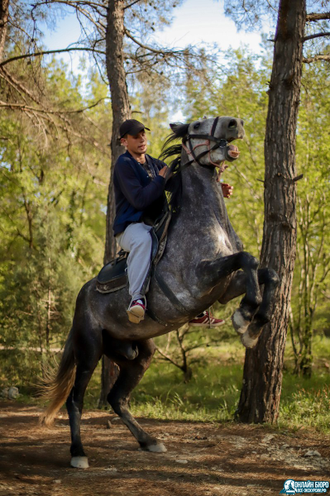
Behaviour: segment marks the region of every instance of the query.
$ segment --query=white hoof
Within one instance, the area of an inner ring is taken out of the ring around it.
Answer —
[[[234,313],[232,317],[232,321],[234,328],[238,334],[244,334],[249,326],[250,322],[245,320],[241,313],[239,309],[237,309]]]
[[[241,341],[243,345],[247,348],[254,348],[258,341],[258,337],[256,338],[254,338],[250,337],[248,331],[246,331],[241,337]]]
[[[86,457],[81,457],[77,456],[71,458],[71,462],[70,463],[72,467],[77,468],[85,469],[89,468],[88,458]]]
[[[168,451],[163,443],[158,443],[160,444],[151,445],[146,447],[146,450],[152,452],[159,453],[163,453]]]

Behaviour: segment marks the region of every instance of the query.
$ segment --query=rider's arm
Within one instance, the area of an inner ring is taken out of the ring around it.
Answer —
[[[130,157],[120,157],[116,164],[114,173],[118,184],[123,194],[131,205],[138,210],[143,211],[158,198],[160,197],[164,190],[165,184],[165,178],[159,175],[154,178],[145,186],[143,186],[132,165]]]

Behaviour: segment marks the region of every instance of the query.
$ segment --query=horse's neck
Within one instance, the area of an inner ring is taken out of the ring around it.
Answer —
[[[187,213],[190,217],[193,210],[197,223],[200,218],[204,218],[215,214],[224,226],[227,224],[228,216],[220,184],[216,180],[216,174],[215,170],[204,168],[196,164],[193,164],[184,171],[182,179],[182,200],[181,209],[183,216]]]
[[[202,167],[194,163],[183,171],[182,176],[182,195],[180,213],[180,225],[188,227],[191,233],[195,228],[197,232],[205,231],[205,234],[211,231],[222,230],[226,235],[234,251],[238,251],[242,249],[242,244],[231,224],[228,215],[222,191],[221,184],[216,181],[216,174],[215,170]]]

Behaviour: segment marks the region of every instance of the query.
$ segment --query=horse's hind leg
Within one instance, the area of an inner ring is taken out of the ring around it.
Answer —
[[[119,361],[120,372],[119,376],[108,396],[108,401],[116,414],[118,415],[129,429],[140,445],[143,449],[154,452],[166,452],[165,446],[156,439],[145,432],[131,414],[129,410],[129,403],[130,395],[132,391],[140,381],[151,362],[156,347],[151,339],[150,340],[140,341],[138,345],[139,351],[138,357],[134,360]]]
[[[88,468],[88,459],[85,454],[81,440],[80,427],[83,404],[83,400],[86,388],[94,371],[100,357],[100,350],[97,345],[96,340],[92,338],[92,330],[90,330],[91,342],[85,341],[83,336],[79,337],[79,346],[81,346],[81,351],[77,357],[77,363],[75,383],[66,402],[67,411],[68,411],[71,433],[71,466],[77,468]]]
[[[247,252],[242,251],[213,261],[204,261],[200,264],[199,269],[200,278],[204,278],[206,282],[206,289],[210,283],[216,284],[222,278],[229,276],[232,273],[242,269],[244,273],[245,289],[245,295],[241,302],[239,307],[234,313],[232,319],[233,325],[236,331],[240,334],[244,334],[252,320],[262,300],[260,292],[258,277],[258,267],[259,263],[257,259]],[[227,295],[224,295],[224,301]]]
[[[244,333],[240,332],[242,342],[246,347],[251,348],[255,346],[265,324],[269,323],[271,316],[271,303],[274,298],[275,292],[279,279],[275,271],[268,268],[259,269],[257,273],[258,277],[258,284],[264,286],[262,301],[250,324],[247,328],[243,328]],[[224,296],[219,301],[220,303],[225,304],[229,301],[245,293],[246,292],[247,276],[243,271],[238,271],[231,281]]]
[[[242,344],[248,348],[253,348],[256,344],[264,326],[270,321],[272,308],[271,304],[274,298],[276,288],[279,282],[279,278],[276,272],[273,269],[265,268],[258,270],[258,278],[260,284],[264,285],[264,288],[262,302],[258,309],[257,313],[255,314],[252,322],[241,338]]]

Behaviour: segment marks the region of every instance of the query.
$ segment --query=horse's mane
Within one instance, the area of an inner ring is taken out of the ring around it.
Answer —
[[[162,148],[162,151],[159,159],[163,160],[172,159],[169,165],[172,173],[172,176],[169,181],[167,186],[169,207],[172,213],[177,213],[181,204],[182,188],[181,165],[181,157],[182,145],[181,143],[182,139],[186,137],[188,130],[189,124],[174,123],[170,125],[172,132],[167,138]],[[181,138],[180,143],[173,143],[173,142]]]

